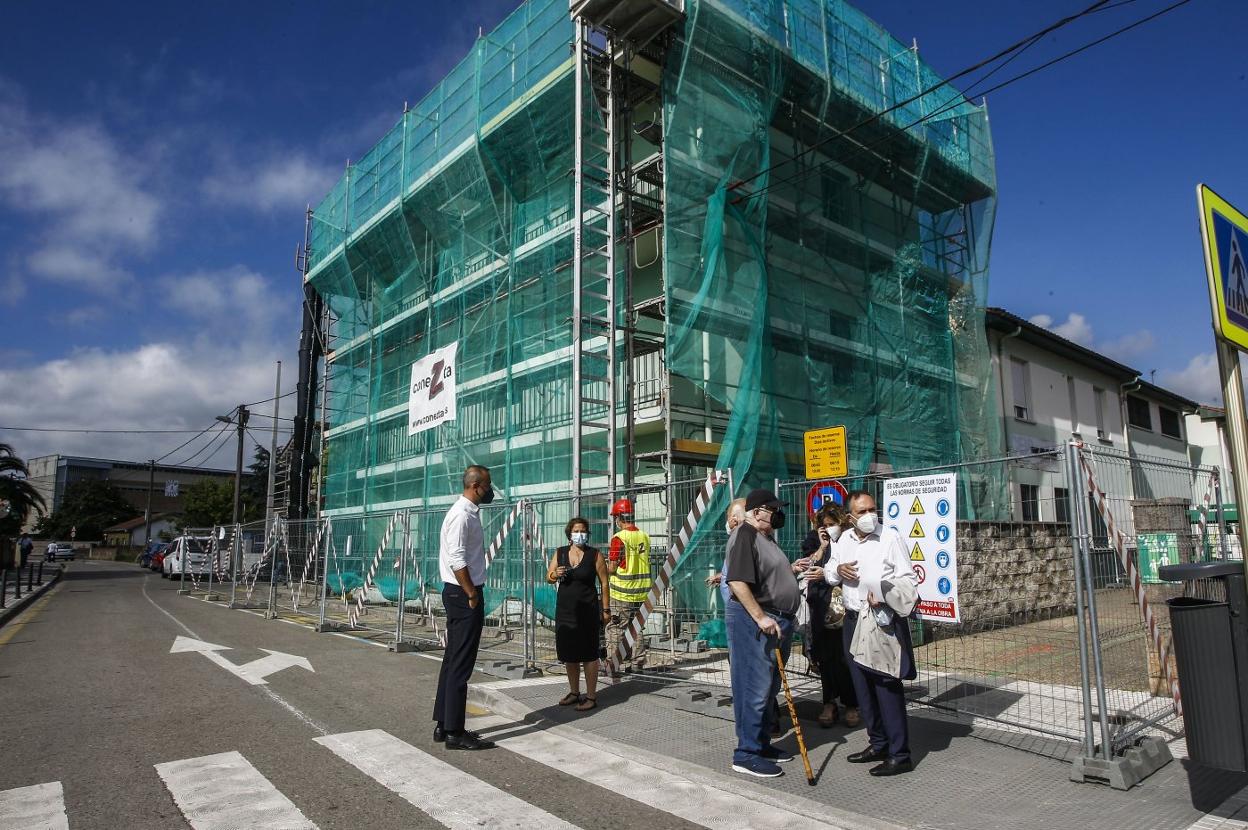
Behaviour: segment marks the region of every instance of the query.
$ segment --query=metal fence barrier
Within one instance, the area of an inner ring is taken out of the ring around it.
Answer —
[[[963,618],[958,624],[911,620],[919,677],[908,690],[913,701],[978,720],[1003,741],[1059,757],[1112,759],[1146,734],[1181,734],[1165,599],[1176,589],[1156,579],[1156,567],[1170,562],[1239,557],[1221,514],[1222,494],[1216,470],[1164,459],[1144,458],[1076,442],[1049,451],[928,468],[872,472],[843,482],[881,497],[886,479],[942,472],[958,474],[958,576]],[[698,478],[569,497],[535,497],[481,507],[481,518],[492,557],[485,590],[487,619],[480,659],[486,669],[507,676],[561,671],[555,652],[554,623],[557,588],[545,582],[546,569],[571,517],[589,520],[592,544],[605,555],[614,531],[608,509],[614,497],[633,500],[637,526],[650,536],[652,576],[659,579],[670,552],[684,550],[680,563],[653,593],[640,635],[648,646],[646,662],[628,672],[635,680],[727,690],[729,683],[722,597],[708,579],[719,573],[725,549],[723,522],[731,493],[739,489],[725,470],[722,485]],[[189,589],[242,608],[373,639],[397,651],[439,647],[445,642],[437,543],[446,506],[356,516],[212,528],[209,574],[191,578]],[[804,518],[813,480],[774,482],[792,518],[777,538],[793,560],[809,527]],[[800,645],[789,664],[795,694],[819,695],[819,682]],[[608,659],[615,644],[603,642]]]

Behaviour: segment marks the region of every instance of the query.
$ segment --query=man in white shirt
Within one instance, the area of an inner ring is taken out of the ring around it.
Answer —
[[[494,744],[464,729],[468,681],[474,669],[484,622],[484,587],[486,568],[483,530],[478,505],[492,503],[494,496],[489,469],[473,464],[462,474],[463,492],[447,512],[440,532],[439,569],[443,582],[442,599],[447,618],[447,641],[439,676],[433,714],[435,742],[445,742],[446,749],[473,750],[492,748]]]
[[[870,742],[868,749],[846,756],[851,763],[879,763],[870,769],[872,776],[889,776],[908,772],[912,769],[902,680],[916,677],[907,617],[895,616],[883,601],[881,583],[918,582],[899,532],[881,527],[875,498],[865,490],[848,494],[847,504],[854,527],[843,533],[831,551],[824,578],[832,585],[842,584],[846,614],[843,630],[845,653],[849,659],[850,673]],[[851,646],[859,615],[877,611],[892,615],[890,626],[901,646],[900,677],[893,677],[865,668],[851,657]]]

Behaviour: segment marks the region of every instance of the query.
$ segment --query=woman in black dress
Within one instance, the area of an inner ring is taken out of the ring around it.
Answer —
[[[610,619],[606,564],[598,550],[588,545],[589,522],[578,516],[567,523],[565,533],[571,544],[557,549],[548,566],[547,582],[559,584],[556,607],[556,650],[559,661],[565,663],[570,691],[558,703],[565,706],[575,704],[578,711],[588,711],[596,707],[596,689],[600,643],[600,627]],[[583,697],[579,689],[582,665],[585,673],[586,693]]]
[[[815,518],[815,525],[801,545],[801,552],[807,560],[807,598],[810,614],[811,651],[807,656],[821,678],[823,708],[818,718],[819,725],[827,729],[839,720],[837,697],[846,708],[845,724],[853,729],[861,723],[855,690],[851,680],[840,628],[827,628],[825,624],[834,589],[824,581],[823,565],[828,561],[830,548],[837,540],[841,531],[848,522],[844,511],[839,505],[829,502],[821,507]]]

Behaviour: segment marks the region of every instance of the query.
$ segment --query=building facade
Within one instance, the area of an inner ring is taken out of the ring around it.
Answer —
[[[851,470],[916,467],[983,455],[999,428],[981,322],[996,185],[986,112],[947,89],[922,95],[940,80],[918,54],[841,0],[576,2],[529,0],[492,32],[344,176],[310,217],[307,279],[328,305],[326,439],[322,513],[334,516],[443,503],[453,497],[465,464],[486,464],[507,497],[604,491],[634,482],[676,480],[731,466],[741,486],[802,477],[802,434],[811,427],[848,426]],[[412,362],[450,343],[458,344],[456,421],[409,435],[406,417]]]
[[[154,480],[150,487],[150,500],[152,512],[176,515],[182,513],[183,495],[187,487],[204,480],[234,481],[234,471],[157,464],[152,472],[147,463],[71,456],[55,454],[33,458],[28,461],[29,481],[43,495],[49,514],[61,507],[67,487],[74,482],[86,480],[102,480],[110,482],[136,511],[143,512],[148,508],[149,481],[154,471]],[[32,517],[27,529],[32,529],[37,517]]]

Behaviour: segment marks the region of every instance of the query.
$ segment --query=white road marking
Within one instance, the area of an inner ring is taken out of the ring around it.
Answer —
[[[329,730],[288,702],[266,685],[262,689],[268,697],[303,723],[321,735],[327,735]],[[198,635],[173,615],[154,601],[147,592],[147,581],[151,575],[145,577],[141,587],[143,595],[155,608],[168,617],[177,625],[187,632],[190,637],[198,639]]]
[[[381,729],[325,736],[315,740],[437,821],[455,830],[575,830],[575,826],[402,741]]]
[[[256,830],[318,830],[315,825],[237,751],[159,764],[154,766],[185,818],[195,830],[236,830],[241,827]]]
[[[544,730],[533,731],[531,726],[496,716],[470,718],[470,729],[484,730],[513,725],[513,730],[484,735],[507,750],[565,773],[576,774],[580,771],[592,770],[586,780],[611,792],[624,794],[637,801],[704,827],[716,830],[738,830],[743,827],[759,830],[827,830],[831,825],[757,801],[748,796],[708,787],[685,778],[621,756],[608,753]]]
[[[65,810],[62,785],[59,781],[0,791],[0,826],[9,830],[68,830],[69,826]]]
[[[267,685],[266,676],[291,667],[301,667],[313,673],[315,671],[307,658],[262,648],[260,650],[266,652],[267,656],[242,664],[234,664],[219,652],[228,650],[232,647],[217,645],[189,637],[177,636],[169,653],[198,652],[215,664],[253,685]]]

